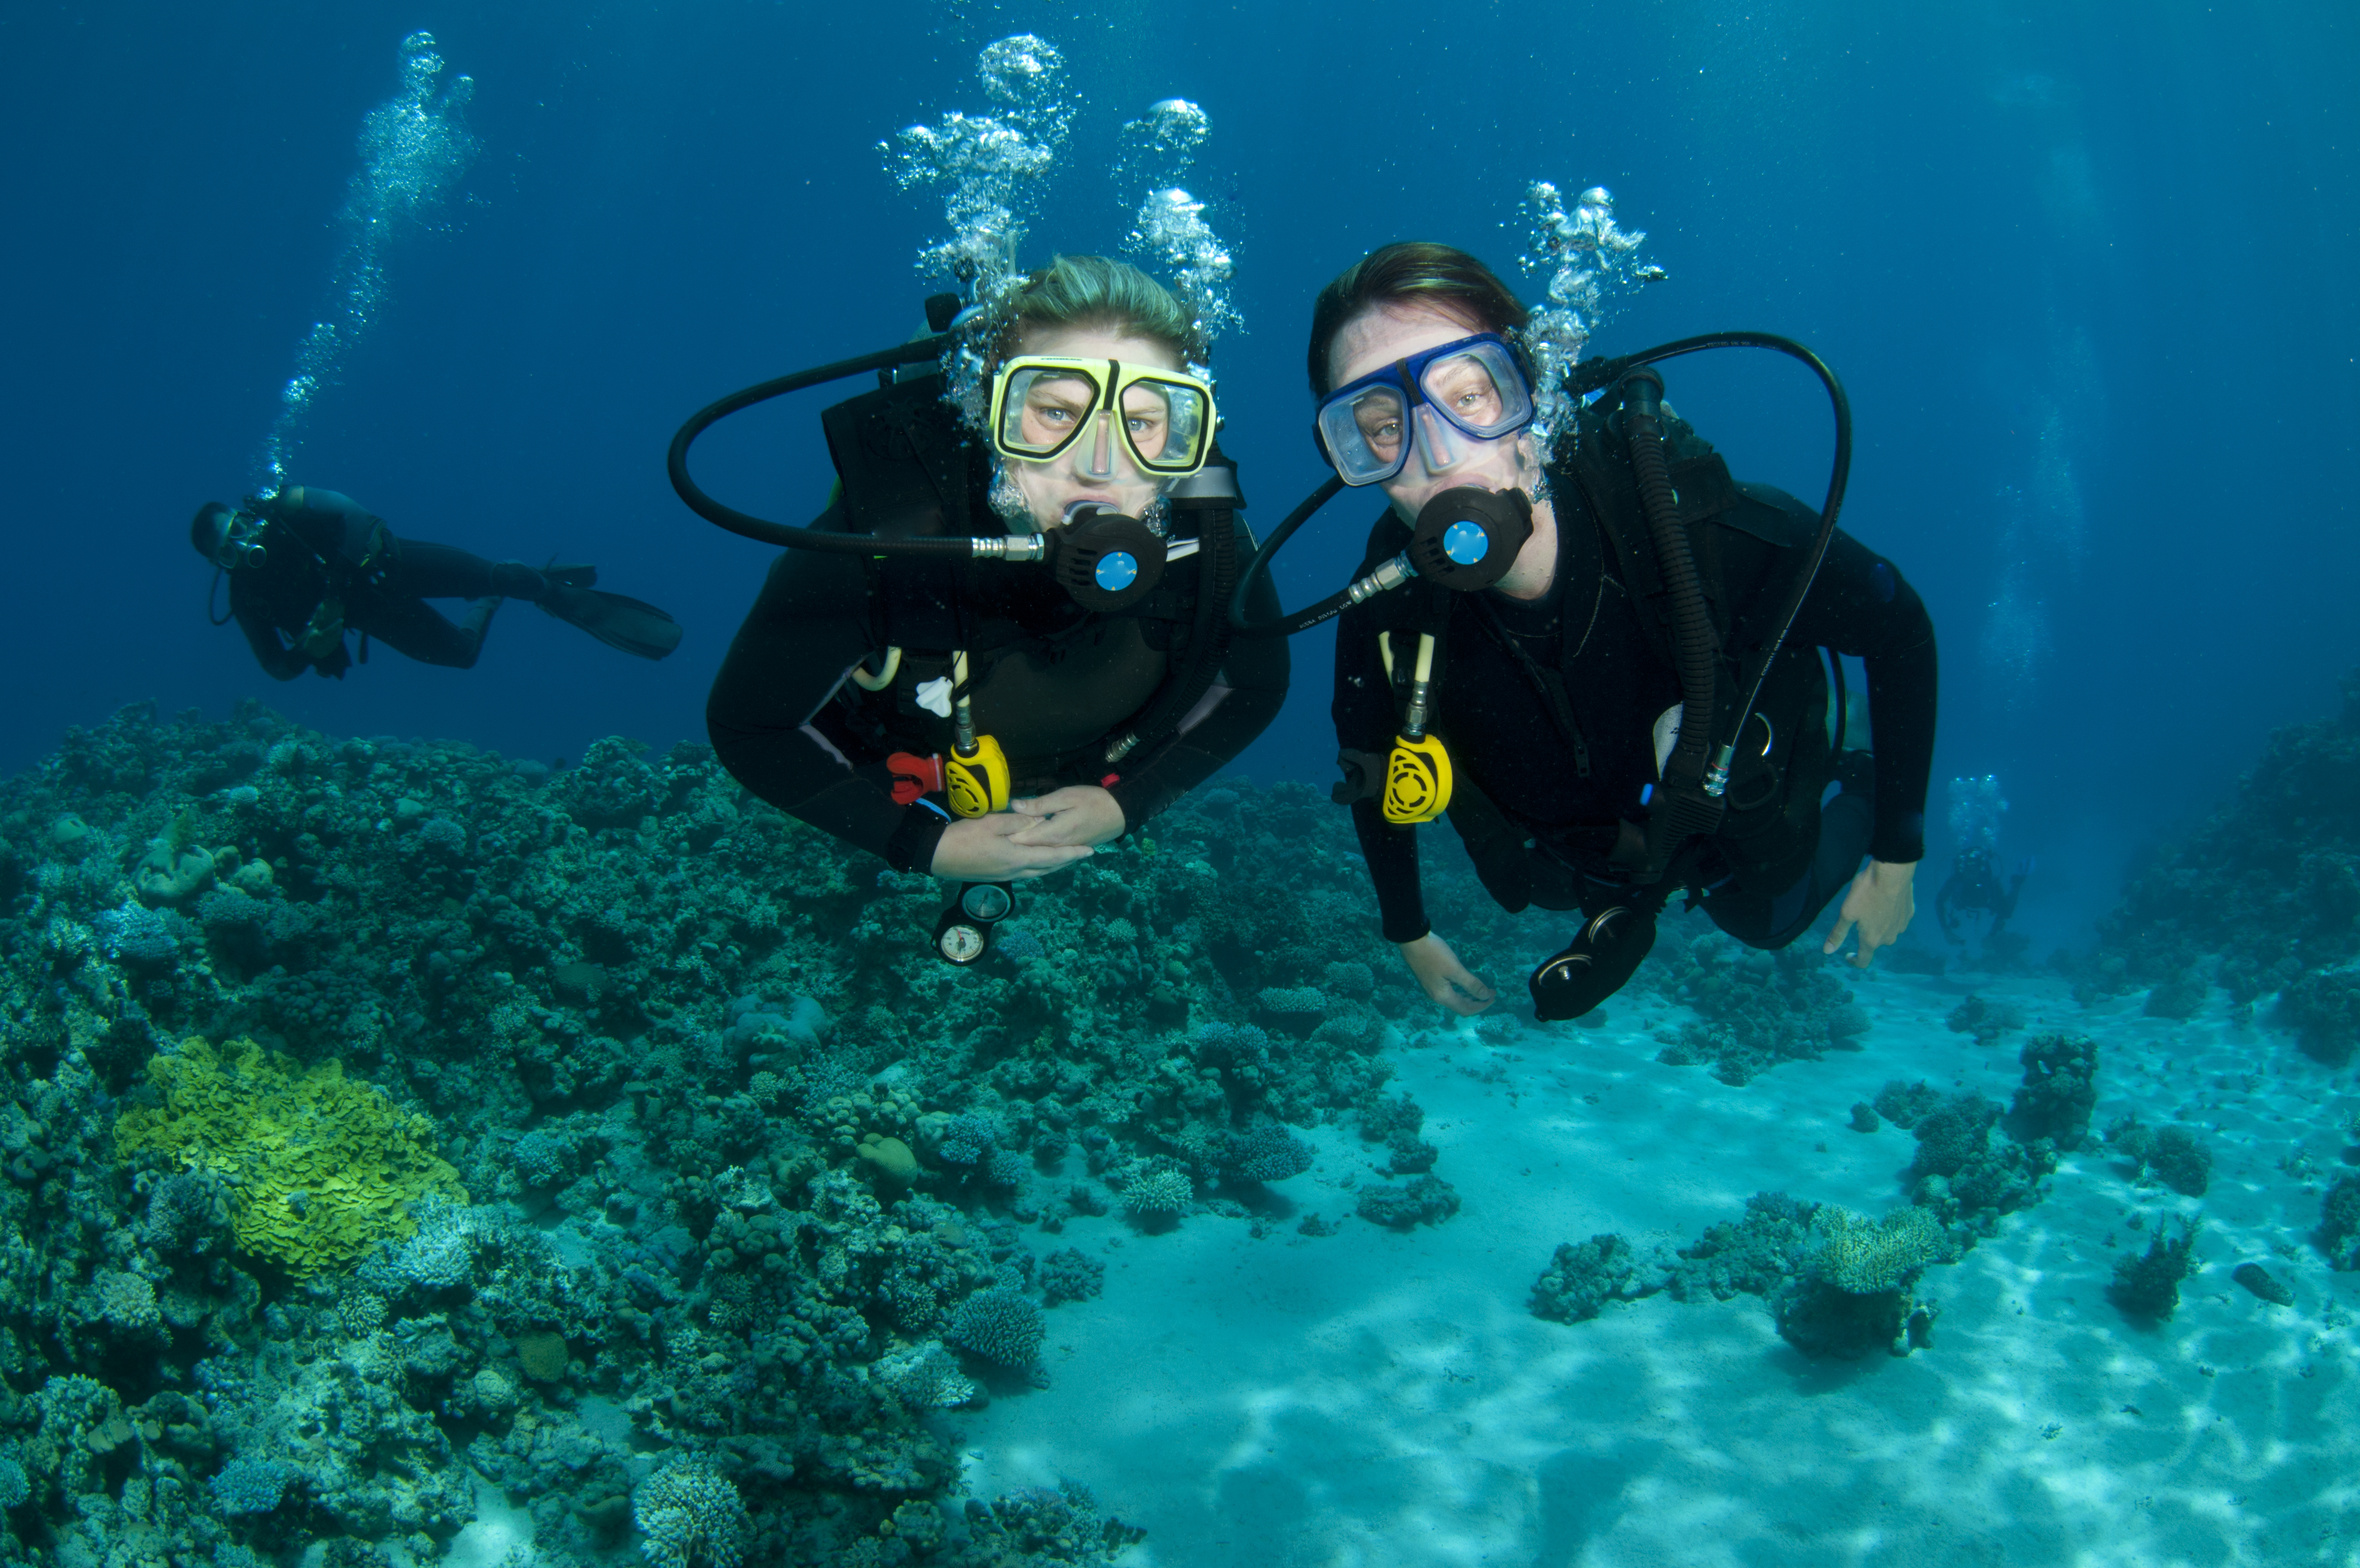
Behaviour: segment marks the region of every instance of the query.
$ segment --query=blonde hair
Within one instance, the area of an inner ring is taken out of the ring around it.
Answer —
[[[1014,293],[991,355],[995,366],[1018,353],[1027,330],[1051,327],[1084,328],[1144,338],[1166,346],[1184,364],[1200,359],[1207,350],[1193,315],[1169,290],[1142,271],[1123,262],[1093,255],[1059,255],[1045,268],[1036,272]]]

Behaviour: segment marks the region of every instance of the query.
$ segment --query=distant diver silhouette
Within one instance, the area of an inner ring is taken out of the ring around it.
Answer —
[[[636,599],[595,589],[596,568],[579,565],[535,569],[515,561],[494,562],[448,545],[399,538],[378,518],[338,492],[298,485],[230,507],[213,501],[200,508],[191,525],[192,546],[230,581],[229,613],[214,624],[238,623],[263,670],[283,682],[309,671],[341,679],[354,662],[366,663],[372,638],[422,663],[465,669],[475,665],[493,616],[505,599],[524,599],[622,652],[660,660],[678,645],[682,629],[666,612]],[[434,597],[472,600],[461,620],[455,623],[424,603]],[[346,643],[347,633],[358,635],[358,659]]]

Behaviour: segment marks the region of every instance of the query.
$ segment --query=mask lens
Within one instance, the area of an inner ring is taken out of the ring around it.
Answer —
[[[1141,467],[1157,472],[1192,471],[1201,464],[1209,424],[1207,399],[1197,388],[1179,383],[1144,378],[1129,385],[1122,394],[1125,438]]]
[[[1007,373],[1002,394],[1000,419],[994,435],[1002,453],[1036,459],[1052,456],[1069,445],[1087,424],[1099,398],[1099,383],[1089,375],[1075,368],[1021,365]]]
[[[1466,434],[1481,439],[1492,439],[1521,427],[1531,419],[1532,405],[1523,378],[1502,346],[1492,343],[1476,343],[1464,351],[1441,356],[1429,362],[1420,373],[1419,384],[1426,399],[1439,413]]]
[[[1367,485],[1391,477],[1401,466],[1407,438],[1406,401],[1399,388],[1377,385],[1338,395],[1320,409],[1319,426],[1334,467],[1348,485]]]

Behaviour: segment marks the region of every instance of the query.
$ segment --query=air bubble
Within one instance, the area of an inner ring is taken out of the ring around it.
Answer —
[[[333,384],[346,356],[374,323],[386,297],[385,248],[405,231],[434,226],[452,186],[479,154],[480,145],[463,123],[462,112],[473,96],[474,81],[465,75],[438,86],[445,64],[430,32],[418,31],[400,41],[402,90],[365,116],[359,138],[360,166],[351,181],[339,222],[347,236],[330,281],[328,312],[310,328],[297,350],[297,373],[283,386],[279,411],[265,440],[258,490],[269,495],[287,482],[310,408],[322,386]]]
[[[1639,271],[1627,263],[1647,237],[1644,232],[1625,232],[1615,225],[1613,194],[1600,185],[1583,190],[1569,213],[1556,185],[1538,180],[1527,189],[1528,250],[1521,259],[1527,273],[1547,276],[1545,303],[1533,311],[1523,341],[1535,373],[1536,421],[1544,449],[1553,441],[1569,409],[1562,384],[1592,335],[1627,291],[1640,283]]]
[[[1200,343],[1207,346],[1225,330],[1243,325],[1230,294],[1235,259],[1205,217],[1208,204],[1194,197],[1183,185],[1210,133],[1209,118],[1200,106],[1176,97],[1154,103],[1143,118],[1125,123],[1119,135],[1115,177],[1120,190],[1148,187],[1125,243],[1127,252],[1160,265],[1169,273],[1175,293],[1193,314]]]

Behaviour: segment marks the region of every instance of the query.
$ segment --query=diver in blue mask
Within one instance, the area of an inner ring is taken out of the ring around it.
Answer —
[[[1430,998],[1458,1013],[1482,1012],[1495,996],[1427,922],[1419,889],[1415,825],[1448,814],[1501,905],[1581,912],[1575,938],[1530,977],[1541,1019],[1578,1018],[1623,985],[1650,948],[1661,906],[1677,890],[1748,946],[1783,948],[1840,899],[1827,953],[1856,931],[1860,966],[1910,921],[1935,720],[1936,646],[1924,607],[1891,563],[1833,527],[1850,427],[1834,377],[1799,345],[1752,337],[1812,359],[1839,409],[1839,463],[1824,515],[1769,487],[1734,482],[1720,458],[1662,403],[1662,380],[1642,355],[1544,442],[1519,341],[1527,311],[1479,260],[1443,245],[1384,247],[1345,271],[1319,295],[1308,349],[1317,441],[1340,486],[1380,490],[1388,503],[1351,589],[1266,629],[1291,631],[1339,612],[1334,705],[1348,803],[1376,886],[1385,929]],[[1822,648],[1864,659],[1877,738],[1873,754],[1848,751]]]

